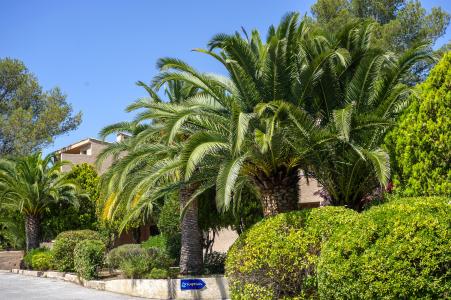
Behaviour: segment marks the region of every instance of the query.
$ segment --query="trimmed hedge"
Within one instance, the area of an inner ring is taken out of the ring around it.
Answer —
[[[451,298],[451,198],[406,198],[397,200],[378,206],[373,207],[337,231],[324,246],[320,261],[318,265],[319,281],[319,292],[322,299],[445,299]]]
[[[226,262],[226,270],[233,299],[278,299],[286,297],[303,297],[317,298],[317,291],[316,266],[323,242],[340,226],[352,221],[358,214],[352,210],[339,207],[325,207],[320,209],[304,210],[282,214],[264,220],[256,224],[248,231],[241,235],[229,251]]]
[[[68,272],[75,271],[74,266],[74,250],[77,244],[83,240],[102,240],[102,239],[99,233],[91,230],[79,230],[77,231],[68,231],[60,233],[56,238],[52,249],[54,256],[54,261],[57,269],[62,272]]]
[[[104,257],[106,248],[104,242],[100,240],[83,240],[77,244],[74,250],[74,266],[76,271],[79,276],[83,278],[88,280],[93,279],[98,277],[98,270],[102,264]]]

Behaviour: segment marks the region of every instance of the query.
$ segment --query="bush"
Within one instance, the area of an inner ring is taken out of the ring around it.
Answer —
[[[128,256],[132,256],[138,252],[138,253],[142,252],[140,244],[126,244],[119,246],[116,248],[114,248],[108,252],[107,256],[105,261],[107,266],[111,269],[115,269],[119,268],[121,262],[124,258]]]
[[[143,278],[151,269],[150,264],[149,257],[144,249],[139,249],[142,251],[132,251],[135,252],[133,255],[128,255],[123,257],[120,262],[119,267],[123,273],[126,278],[133,278],[131,279]]]
[[[394,129],[386,138],[386,144],[390,151],[393,168],[395,189],[399,189],[404,196],[427,196],[442,195],[451,196],[451,164],[449,159],[451,151],[451,54],[449,51],[431,71],[426,81],[417,87],[418,96],[413,97],[411,104]]]
[[[165,253],[164,249],[154,248],[145,249],[138,244],[128,244],[117,247],[109,252],[106,259],[107,265],[111,268],[119,268],[123,273],[126,278],[143,278],[154,268],[164,269],[166,270],[175,262]]]
[[[147,276],[148,279],[165,279],[169,277],[169,273],[167,269],[165,269],[153,268],[152,270]]]
[[[178,262],[180,257],[181,243],[180,218],[180,204],[178,198],[178,193],[170,196],[165,202],[160,213],[157,225],[160,231],[162,236],[166,239],[166,251],[171,258]]]
[[[40,270],[44,271],[49,270],[54,268],[53,257],[53,255],[51,251],[46,251],[35,254],[32,259],[32,268],[35,270]]]
[[[54,260],[56,267],[59,271],[66,272],[74,271],[74,250],[77,244],[83,240],[101,240],[101,236],[97,232],[89,230],[81,230],[77,231],[68,231],[60,233],[56,238],[52,249],[54,257]]]
[[[263,220],[241,235],[229,251],[226,261],[226,270],[233,299],[277,299],[287,297],[310,297],[315,298],[317,293],[316,266],[323,242],[339,227],[353,219],[358,214],[351,210],[339,207],[325,207],[320,209],[304,210],[282,214]]]
[[[404,198],[374,207],[363,213],[359,218],[344,226],[335,233],[324,246],[318,267],[319,279],[319,291],[321,298],[330,299],[445,299],[451,298],[451,202],[451,198]]]
[[[157,248],[163,250],[161,251],[166,251],[166,240],[165,236],[161,235],[158,235],[149,237],[149,239],[141,244],[142,247],[146,249],[153,248]]]
[[[46,251],[48,249],[42,248],[34,248],[36,249],[32,249],[27,252],[26,253],[23,258],[23,261],[26,268],[32,269],[32,260],[33,256],[39,253]]]
[[[225,269],[225,265],[226,255],[227,254],[214,251],[214,252],[207,254],[205,258],[204,259],[204,264],[205,272],[208,274],[224,274]]]
[[[76,271],[79,276],[85,279],[89,280],[97,277],[99,268],[103,262],[105,251],[105,245],[103,241],[99,240],[81,240],[76,246],[74,250],[74,266]]]
[[[45,248],[37,248],[31,250],[27,252],[23,259],[24,261],[25,267],[30,269],[37,270],[48,270],[53,268],[53,256],[49,249]]]

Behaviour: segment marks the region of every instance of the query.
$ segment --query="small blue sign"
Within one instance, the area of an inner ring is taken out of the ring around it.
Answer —
[[[206,285],[206,284],[203,280],[199,279],[181,279],[181,290],[198,290],[203,289]]]

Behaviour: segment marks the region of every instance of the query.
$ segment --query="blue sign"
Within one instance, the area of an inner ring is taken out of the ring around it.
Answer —
[[[199,279],[181,279],[181,290],[198,290],[203,289],[206,285],[206,284],[203,280]]]

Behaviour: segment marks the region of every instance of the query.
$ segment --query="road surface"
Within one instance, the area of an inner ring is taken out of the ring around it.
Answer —
[[[123,300],[127,299],[132,300],[138,300],[143,298],[134,297],[86,288],[72,283],[50,278],[43,278],[21,275],[10,273],[0,273],[0,300],[74,300],[108,300]]]

